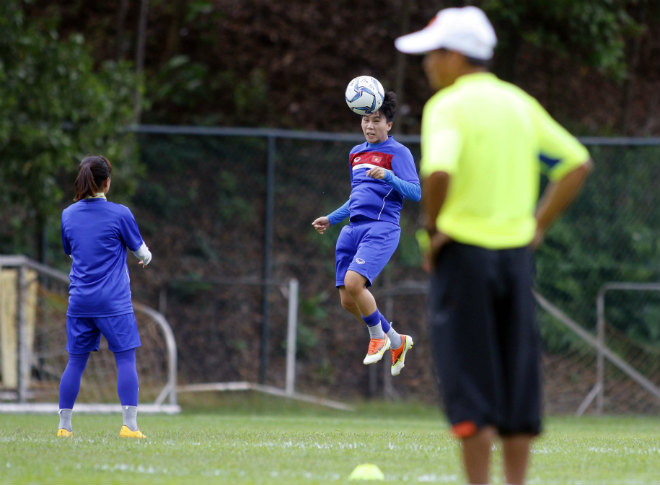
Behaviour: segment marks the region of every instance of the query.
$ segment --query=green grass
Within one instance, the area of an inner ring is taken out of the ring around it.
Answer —
[[[436,409],[417,405],[375,403],[358,405],[355,412],[333,411],[250,394],[234,394],[221,400],[191,401],[187,411],[177,416],[139,416],[140,427],[149,437],[145,440],[122,440],[117,436],[122,419],[117,415],[74,415],[74,439],[55,439],[57,417],[40,415],[0,415],[0,483],[23,484],[231,484],[349,484],[348,476],[357,464],[376,463],[384,473],[386,482],[403,483],[464,483],[458,459],[458,447],[447,431],[446,423]],[[545,433],[535,443],[528,484],[657,484],[660,477],[660,426],[656,417],[556,417],[547,419]],[[493,483],[502,484],[499,448],[494,453]]]

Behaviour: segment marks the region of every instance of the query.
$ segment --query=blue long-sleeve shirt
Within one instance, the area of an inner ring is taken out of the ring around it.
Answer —
[[[349,200],[339,208],[328,215],[331,225],[343,221],[348,215],[352,219],[356,217],[399,223],[400,213],[404,197],[414,201],[419,201],[421,197],[421,192],[419,180],[413,158],[408,148],[396,141],[393,137],[389,136],[384,142],[376,144],[365,143],[355,146],[348,155],[351,169],[351,182],[352,188]],[[382,167],[386,169],[385,178],[381,180],[368,177],[365,172],[374,167]]]

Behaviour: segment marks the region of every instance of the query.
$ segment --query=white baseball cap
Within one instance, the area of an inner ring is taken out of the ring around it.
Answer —
[[[400,37],[395,40],[395,46],[401,52],[411,54],[419,54],[442,48],[457,51],[469,57],[484,60],[492,59],[493,50],[497,43],[497,39],[494,29],[483,11],[477,7],[468,6],[460,8],[447,8],[439,11],[427,26],[423,29]]]

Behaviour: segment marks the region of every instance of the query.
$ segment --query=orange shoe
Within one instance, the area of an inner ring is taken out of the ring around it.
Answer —
[[[382,339],[371,339],[369,344],[368,351],[363,361],[364,364],[367,365],[375,363],[381,360],[386,350],[390,348],[390,339],[386,336]]]
[[[395,349],[391,349],[392,359],[391,376],[398,376],[405,365],[405,357],[407,352],[412,349],[414,343],[412,338],[410,336],[401,334],[402,344],[399,348]]]

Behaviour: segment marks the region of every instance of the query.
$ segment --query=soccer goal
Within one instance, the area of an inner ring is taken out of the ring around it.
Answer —
[[[253,391],[287,399],[295,400],[346,411],[353,411],[353,406],[341,402],[298,392],[295,388],[296,376],[296,356],[299,297],[299,281],[293,277],[284,285],[277,285],[287,300],[286,331],[286,348],[284,386],[281,387],[244,381],[211,382],[191,383],[177,386],[180,393]]]
[[[56,412],[60,379],[67,362],[66,341],[66,313],[69,278],[66,274],[22,256],[0,256],[0,412]],[[169,324],[160,313],[144,305],[134,302],[142,344],[137,353],[137,368],[140,379],[140,412],[177,413],[181,410],[177,402],[177,353],[175,339]],[[101,349],[91,355],[82,380],[80,393],[75,405],[76,412],[108,413],[121,411],[116,389],[116,366],[113,353],[107,349],[107,342],[102,338]]]

